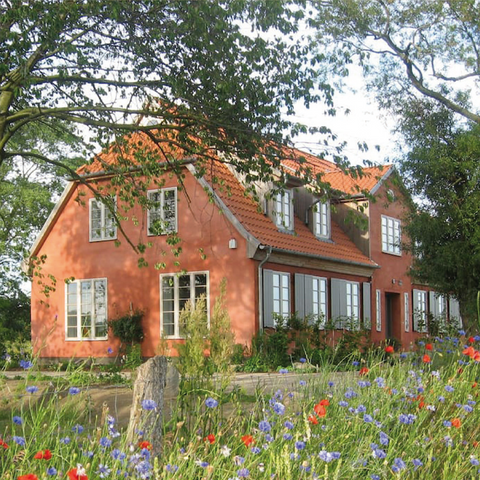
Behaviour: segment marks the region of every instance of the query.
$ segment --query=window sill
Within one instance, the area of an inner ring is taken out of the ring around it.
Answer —
[[[117,240],[117,236],[114,237],[102,239],[94,239],[90,238],[89,241],[91,243],[104,242],[111,241],[115,241]]]
[[[86,342],[95,341],[107,341],[108,339],[108,337],[100,337],[98,338],[65,338],[65,341],[70,342],[79,342],[88,341]]]
[[[397,257],[401,257],[402,255],[401,251],[400,253],[398,253],[382,250],[382,253],[389,255],[392,255]]]

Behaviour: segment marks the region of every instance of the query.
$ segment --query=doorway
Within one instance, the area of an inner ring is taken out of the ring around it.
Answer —
[[[400,293],[395,293],[385,292],[385,302],[386,324],[386,340],[394,338],[400,341],[401,331],[401,316]]]

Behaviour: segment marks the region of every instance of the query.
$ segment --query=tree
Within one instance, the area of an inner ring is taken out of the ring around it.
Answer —
[[[303,99],[307,105],[320,97],[312,93],[319,76],[314,56],[306,62],[307,50],[300,40],[293,37],[303,16],[302,1],[223,0],[216,2],[205,0],[6,0],[0,7],[0,164],[7,176],[21,161],[47,169],[57,179],[60,171],[71,178],[81,180],[72,165],[72,157],[92,158],[100,145],[123,152],[125,161],[111,168],[113,183],[128,204],[136,195],[132,192],[132,167],[145,176],[160,176],[160,163],[174,170],[179,156],[210,160],[213,152],[221,151],[225,161],[247,175],[247,180],[271,178],[281,150],[273,146],[287,140],[293,125],[284,119],[284,113],[292,113],[296,100]],[[135,144],[124,136],[132,132],[143,132],[156,147],[147,151],[142,139]],[[321,95],[330,103],[332,92],[324,80]],[[95,194],[108,202],[106,196],[89,183]],[[66,148],[54,148],[61,141]]]
[[[317,39],[313,47],[323,52],[329,52],[328,58],[336,67],[335,71],[344,76],[348,75],[350,66],[355,62],[362,66],[369,82],[369,86],[376,91],[381,106],[399,113],[398,106],[407,98],[429,98],[472,122],[479,124],[480,118],[475,103],[475,95],[470,96],[470,91],[480,77],[480,30],[477,25],[480,14],[480,4],[474,0],[316,0],[317,11],[310,24],[317,30]]]
[[[411,240],[409,249],[414,255],[412,274],[414,278],[427,283],[440,293],[452,295],[458,299],[464,322],[471,328],[476,327],[476,300],[480,285],[480,185],[480,126],[473,123],[461,126],[455,120],[455,116],[451,110],[428,101],[414,101],[404,109],[401,127],[409,148],[400,165],[408,189],[418,201],[404,224],[404,228]]]

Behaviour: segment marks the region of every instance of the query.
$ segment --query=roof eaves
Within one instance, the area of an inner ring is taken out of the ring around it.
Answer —
[[[385,173],[373,188],[371,189],[370,193],[373,195],[377,192],[382,185],[389,177],[395,170],[394,166],[392,164]]]

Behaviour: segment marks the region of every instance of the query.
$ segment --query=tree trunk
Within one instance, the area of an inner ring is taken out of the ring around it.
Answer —
[[[153,457],[160,456],[162,452],[162,440],[164,396],[164,389],[166,384],[167,374],[167,357],[157,356],[150,359],[138,368],[137,375],[134,385],[132,406],[127,434],[127,442],[131,443],[135,445],[144,440],[150,442],[152,446],[151,453]],[[144,432],[140,438],[139,432]]]

